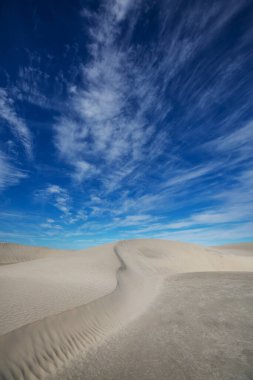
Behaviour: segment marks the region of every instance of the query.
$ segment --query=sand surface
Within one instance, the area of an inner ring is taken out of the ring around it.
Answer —
[[[201,379],[227,379],[244,380],[253,378],[253,247],[251,243],[218,247],[207,247],[170,241],[145,239],[119,242],[81,251],[60,251],[0,243],[0,314],[0,379],[123,379]]]

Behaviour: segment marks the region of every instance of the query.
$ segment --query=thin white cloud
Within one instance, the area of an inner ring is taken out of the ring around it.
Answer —
[[[145,158],[147,144],[151,146],[157,144],[159,136],[154,136],[155,128],[147,121],[146,112],[151,110],[151,105],[156,103],[152,80],[148,81],[146,77],[142,75],[143,68],[137,66],[128,45],[124,46],[117,40],[121,22],[137,3],[130,1],[113,0],[107,3],[98,14],[88,15],[89,19],[93,18],[93,22],[88,24],[91,41],[89,45],[90,60],[82,69],[83,82],[71,92],[72,117],[62,117],[55,127],[56,134],[55,143],[61,158],[74,167],[74,177],[83,182],[90,175],[98,175],[105,186],[114,182],[121,181],[127,171],[120,169],[127,164],[132,167]],[[153,157],[161,153],[164,144],[160,144],[159,149],[153,149]],[[94,167],[94,161],[99,157],[99,167]],[[108,180],[108,173],[112,180]],[[167,141],[164,135],[163,142]],[[87,12],[83,12],[87,18]]]
[[[223,227],[203,228],[191,228],[186,230],[162,232],[163,233],[154,233],[153,237],[164,239],[183,241],[202,244],[211,245],[215,245],[222,244],[226,242],[237,242],[243,239],[252,239],[253,222],[251,222],[234,225],[231,225]]]
[[[97,14],[84,9],[81,13],[88,20],[87,27],[90,37],[89,45],[90,60],[82,68],[83,81],[77,85],[69,84],[71,97],[69,101],[72,106],[72,114],[62,117],[55,127],[55,143],[60,156],[75,169],[72,176],[80,182],[93,175],[99,176],[102,183],[112,188],[112,182],[117,189],[117,178],[119,179],[118,186],[124,178],[124,169],[119,176],[120,169],[127,162],[132,162],[132,166],[148,157],[151,162],[168,148],[170,128],[159,131],[157,127],[173,109],[170,98],[166,93],[172,80],[185,64],[206,46],[207,40],[210,42],[244,4],[232,1],[229,13],[222,4],[214,3],[207,13],[206,6],[188,8],[188,17],[177,24],[169,39],[165,39],[166,29],[170,24],[169,20],[175,13],[174,5],[160,13],[159,20],[160,25],[159,42],[147,50],[134,51],[129,43],[138,14],[139,2],[116,0],[112,0],[103,5]],[[177,90],[185,99],[188,89],[196,96],[195,100],[190,94],[189,99],[195,101],[191,110],[202,109],[203,105],[198,104],[199,99],[205,99],[205,83],[196,89],[192,85],[192,77],[189,77],[189,87],[188,80]],[[170,180],[171,185],[206,175],[205,168],[199,168],[199,172],[189,169],[189,173]],[[119,41],[118,37],[121,30],[121,23],[124,19],[128,24],[128,32]],[[86,162],[90,170],[80,170],[80,162]],[[155,126],[150,125],[147,115],[154,115]],[[196,27],[196,19],[198,24],[197,33],[191,33]],[[99,156],[99,163],[94,166],[94,161]],[[108,174],[113,180],[108,180]]]
[[[35,192],[35,198],[37,201],[44,202],[42,203],[47,202],[52,205],[61,212],[64,216],[68,216],[70,212],[70,198],[68,192],[63,188],[58,185],[52,184],[51,184],[49,185],[43,189],[39,190]]]
[[[73,209],[73,201],[68,191],[64,188],[58,185],[54,184],[50,184],[43,189],[37,190],[35,193],[35,200],[43,203],[47,203],[52,206],[60,212],[60,216],[56,219],[48,218],[46,222],[41,224],[49,229],[50,225],[52,228],[61,229],[55,226],[60,222],[66,224],[73,224],[87,220],[87,214],[85,210],[81,208],[75,212]]]
[[[212,206],[206,207],[204,210],[192,212],[191,217],[185,217],[180,220],[176,220],[170,223],[158,226],[158,229],[163,230],[168,229],[187,230],[190,228],[195,228],[202,225],[203,226],[226,225],[228,226],[235,223],[246,222],[253,222],[253,205],[252,201],[253,197],[253,172],[250,170],[245,170],[241,174],[234,177],[234,184],[228,186],[222,190],[214,194],[210,193],[205,201],[212,203]]]
[[[18,116],[15,110],[13,100],[9,97],[5,89],[0,88],[0,118],[4,120],[10,126],[11,130],[17,139],[20,141],[24,148],[28,157],[31,158],[32,156],[32,136],[30,131],[23,120]]]
[[[126,16],[126,15],[136,2],[137,1],[129,0],[116,0],[112,2],[112,14],[117,18],[115,19],[119,22],[123,20]]]
[[[114,224],[118,227],[125,227],[136,226],[136,225],[140,226],[140,225],[148,223],[154,220],[155,219],[152,215],[144,214],[140,214],[136,215],[129,215],[125,217],[121,218],[122,217],[115,217],[113,220],[113,224]]]
[[[3,190],[8,187],[14,185],[18,184],[21,180],[27,177],[27,175],[28,174],[14,166],[7,156],[4,153],[0,151],[0,190]]]
[[[212,164],[211,162],[211,164],[199,166],[187,169],[182,169],[177,172],[175,172],[174,176],[166,182],[165,187],[171,187],[169,186],[175,187],[181,185],[185,185],[185,184],[190,182],[201,178],[202,181],[203,177],[213,172],[214,169],[217,168],[217,164]]]
[[[49,185],[46,189],[45,191],[50,194],[62,194],[60,193],[64,192],[64,188],[63,190],[60,186],[56,185]]]
[[[87,161],[81,160],[82,161],[77,161],[75,164],[75,171],[73,175],[73,178],[78,182],[82,182],[92,174],[92,175],[99,172],[98,171],[95,166],[95,165],[88,163]]]
[[[248,218],[252,220],[252,206],[249,210],[249,207],[242,207],[242,205],[239,205],[231,209],[223,206],[215,206],[210,210],[209,210],[194,214],[189,218],[185,218],[184,220],[168,224],[163,226],[164,229],[182,229],[199,226],[200,225],[211,225],[228,224],[242,221],[246,221]]]
[[[253,121],[250,121],[245,125],[219,137],[205,144],[205,147],[212,152],[218,152],[222,154],[227,154],[232,155],[236,154],[239,158],[244,159],[248,159],[253,157]]]
[[[52,231],[56,231],[63,230],[63,227],[61,225],[50,222],[44,222],[46,223],[41,223],[40,226],[41,227],[44,229]]]
[[[132,231],[138,228],[139,233],[172,233],[179,234],[192,230],[201,237],[201,231],[208,233],[208,228],[250,221],[252,196],[249,183],[250,173],[244,173],[247,185],[243,185],[243,181],[230,173],[236,168],[240,172],[246,160],[252,158],[252,122],[242,127],[237,120],[245,120],[250,103],[245,102],[218,121],[222,111],[218,114],[209,112],[235,92],[234,86],[228,91],[233,75],[241,68],[244,56],[241,48],[245,43],[242,38],[241,45],[227,52],[226,57],[214,56],[209,59],[208,54],[203,54],[231,19],[244,5],[246,1],[231,0],[229,11],[221,2],[186,7],[185,16],[174,23],[177,2],[160,1],[158,14],[154,8],[154,23],[157,27],[143,44],[132,36],[137,21],[140,1],[126,0],[110,0],[104,2],[96,12],[82,11],[88,36],[86,40],[87,52],[84,65],[78,65],[78,82],[63,82],[68,85],[68,100],[59,108],[60,114],[54,126],[54,143],[60,159],[68,165],[69,175],[81,191],[85,189],[83,203],[80,207],[70,190],[57,185],[50,185],[38,192],[53,209],[54,222],[47,220],[41,224],[54,236],[53,225],[76,226],[76,236],[83,236],[84,232],[110,231],[117,228]],[[29,68],[20,72],[18,98],[50,109],[51,97],[42,97],[37,84],[47,80],[46,75]],[[146,14],[155,3],[141,1]],[[188,70],[193,61],[198,63],[193,70]],[[178,219],[178,209],[184,217]],[[91,195],[94,191],[94,182],[96,186],[95,195]],[[203,140],[212,140],[203,145]],[[246,79],[238,81],[238,86]],[[152,214],[161,216],[156,219]]]

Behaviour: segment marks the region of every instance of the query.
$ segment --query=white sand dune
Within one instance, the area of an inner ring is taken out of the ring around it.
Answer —
[[[47,254],[51,253],[56,252],[56,251],[41,247],[26,246],[15,244],[4,243],[0,243],[0,265],[12,264],[25,261],[35,260],[40,258],[44,258]]]
[[[219,246],[213,248],[217,248],[220,252],[225,253],[237,255],[243,255],[241,256],[249,255],[253,255],[253,243],[242,243],[238,244],[234,244]]]
[[[101,248],[91,249],[82,252],[76,251],[67,252],[62,251],[46,250],[44,259],[41,248],[33,250],[30,246],[26,256],[25,247],[20,247],[21,262],[14,265],[5,265],[0,269],[1,289],[1,304],[5,305],[0,315],[0,335],[8,332],[26,324],[42,319],[47,316],[57,314],[61,312],[87,303],[113,291],[116,285],[116,278],[115,274],[119,264],[117,258],[111,254],[112,245],[106,245]],[[10,260],[17,259],[19,247],[12,248],[8,246],[8,250],[4,247],[7,252],[10,252]],[[30,261],[24,262],[23,260],[28,257]],[[13,254],[16,248],[15,257]]]
[[[25,247],[2,245],[0,255],[3,263],[17,263],[0,267],[0,379],[169,379],[252,379],[253,369],[253,307],[253,258],[250,245],[237,245],[236,250],[241,254],[234,254],[234,247],[203,247],[196,245],[167,241],[146,239],[142,240],[125,241],[81,251],[53,251],[31,248],[26,252]]]

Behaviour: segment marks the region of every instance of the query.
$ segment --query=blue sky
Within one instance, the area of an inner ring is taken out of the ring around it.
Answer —
[[[188,1],[168,0],[34,1],[1,0],[0,8],[0,241],[6,241],[66,248],[80,248],[121,239],[153,237],[208,244],[216,244],[253,240],[253,62],[253,4],[251,0]]]

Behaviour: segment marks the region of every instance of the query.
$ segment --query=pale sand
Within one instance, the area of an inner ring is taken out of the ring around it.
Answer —
[[[40,258],[44,258],[47,255],[56,251],[45,248],[40,247],[24,246],[16,244],[2,243],[0,243],[0,265],[12,264],[17,263],[24,261],[28,261],[33,260]]]
[[[152,379],[223,379],[253,379],[253,272],[253,244],[207,248],[196,245],[167,241],[146,239],[121,242],[81,251],[56,251],[43,249],[0,244],[0,260],[1,264],[16,263],[0,266],[0,379]]]

